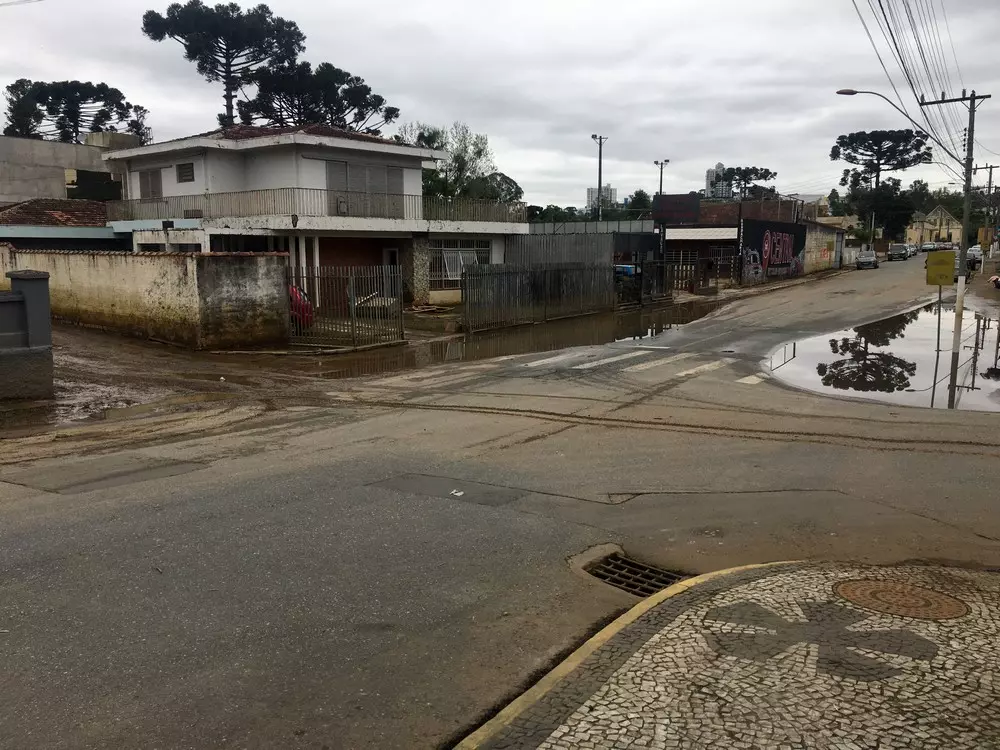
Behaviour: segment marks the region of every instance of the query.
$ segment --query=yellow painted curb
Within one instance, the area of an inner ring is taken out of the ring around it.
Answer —
[[[501,731],[558,685],[561,680],[569,675],[584,661],[619,632],[636,621],[641,616],[664,601],[696,586],[725,575],[754,569],[788,564],[793,561],[776,562],[739,566],[712,572],[681,581],[641,601],[589,639],[527,691],[515,699],[490,720],[455,746],[455,750],[474,750]]]

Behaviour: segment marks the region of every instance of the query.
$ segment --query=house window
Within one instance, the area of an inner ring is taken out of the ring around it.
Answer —
[[[462,269],[467,266],[480,264],[485,265],[489,264],[491,259],[491,241],[486,239],[461,238],[463,239],[429,239],[430,263],[430,271],[429,286],[431,290],[459,289]]]
[[[195,181],[194,163],[182,163],[176,165],[176,183],[189,183]]]
[[[139,191],[141,199],[154,199],[163,197],[162,188],[162,174],[160,169],[143,171],[139,171]]]

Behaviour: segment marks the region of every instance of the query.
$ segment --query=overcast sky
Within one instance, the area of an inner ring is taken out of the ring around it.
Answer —
[[[664,192],[684,192],[704,187],[704,170],[715,164],[765,166],[777,172],[781,192],[829,192],[844,165],[829,161],[829,150],[838,134],[865,129],[907,127],[901,116],[873,96],[837,97],[837,88],[873,89],[893,95],[850,0],[623,0],[617,3],[586,0],[507,0],[501,4],[466,0],[383,0],[377,3],[336,0],[271,0],[273,12],[298,23],[307,37],[305,58],[315,64],[326,60],[363,78],[402,112],[402,119],[446,124],[459,119],[489,136],[500,169],[521,183],[529,203],[583,206],[587,187],[597,185],[597,149],[590,134],[606,134],[604,176],[624,196],[639,188],[655,193],[658,175],[653,159],[671,159],[664,175]],[[157,141],[212,129],[222,105],[221,85],[204,82],[173,41],[154,43],[141,34],[141,15],[150,7],[163,13],[168,3],[139,0],[44,0],[40,3],[0,7],[0,86],[17,79],[105,81],[149,109]],[[981,105],[977,123],[977,160],[1000,163],[1000,5],[996,0],[918,0],[945,5],[964,84],[997,97]],[[956,178],[930,165],[901,175],[906,183],[919,176],[938,186]],[[917,110],[874,24],[871,28],[912,115]],[[937,4],[942,39],[956,88],[960,88],[948,36]]]

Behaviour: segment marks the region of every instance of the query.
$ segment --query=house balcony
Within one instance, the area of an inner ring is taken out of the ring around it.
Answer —
[[[392,219],[431,222],[489,222],[497,224],[521,224],[527,222],[526,204],[522,203],[502,203],[485,200],[352,192],[302,188],[279,188],[223,193],[213,193],[108,202],[108,222],[241,218],[272,216],[326,217],[369,219]]]

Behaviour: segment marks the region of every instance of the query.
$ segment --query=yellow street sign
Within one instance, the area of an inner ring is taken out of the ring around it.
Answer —
[[[944,251],[932,251],[927,253],[926,268],[926,284],[936,286],[953,285],[955,275],[955,251],[946,250]]]

